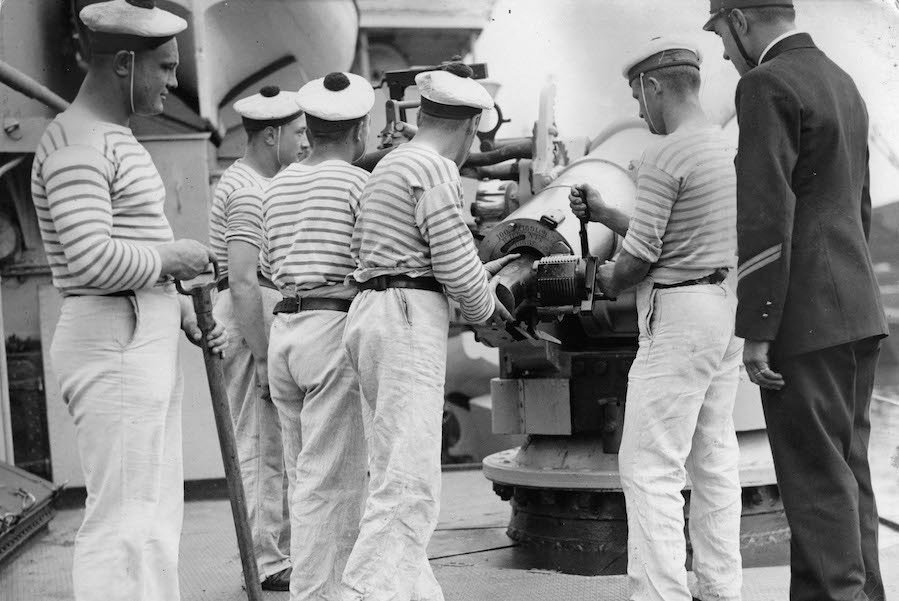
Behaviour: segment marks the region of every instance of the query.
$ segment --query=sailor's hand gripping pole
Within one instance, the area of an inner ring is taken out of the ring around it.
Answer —
[[[212,282],[196,284],[186,289],[176,280],[176,288],[180,294],[191,297],[196,315],[197,323],[202,335],[201,343],[209,385],[213,410],[221,451],[247,595],[248,601],[262,601],[262,594],[247,509],[247,504],[243,486],[237,449],[223,369],[222,358],[208,347],[208,338],[215,325],[212,315],[213,308],[211,291],[216,287],[219,277],[218,263],[213,259],[214,278]]]

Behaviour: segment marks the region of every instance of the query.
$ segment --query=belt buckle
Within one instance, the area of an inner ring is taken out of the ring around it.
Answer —
[[[294,299],[296,306],[295,313],[300,313],[303,309],[302,310],[303,302],[303,298],[299,296],[295,296]]]
[[[273,313],[277,314],[282,313],[290,314],[291,313],[295,313],[294,306],[296,302],[296,297],[283,297],[281,301],[278,302]]]
[[[388,289],[388,280],[387,276],[379,276],[372,278],[373,284],[372,289],[376,291],[384,291]]]

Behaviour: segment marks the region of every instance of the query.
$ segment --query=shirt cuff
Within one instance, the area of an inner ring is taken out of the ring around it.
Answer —
[[[162,274],[162,259],[157,249],[152,247],[148,247],[149,253],[149,258],[151,262],[152,268],[151,274],[147,281],[147,286],[152,286],[163,279]]]

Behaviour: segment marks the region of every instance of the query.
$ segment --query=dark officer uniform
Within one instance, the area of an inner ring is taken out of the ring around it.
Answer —
[[[736,334],[748,340],[771,341],[771,367],[782,374],[787,385],[780,391],[762,389],[763,406],[779,484],[791,529],[792,601],[884,599],[877,550],[877,514],[868,466],[869,406],[881,337],[888,333],[867,243],[871,213],[867,148],[868,118],[865,105],[852,79],[815,46],[809,34],[799,33],[784,38],[768,51],[760,65],[743,75],[737,88],[736,103],[740,133],[737,159],[739,276]]]

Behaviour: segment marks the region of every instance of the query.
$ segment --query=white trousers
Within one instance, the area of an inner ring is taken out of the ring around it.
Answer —
[[[341,343],[347,314],[339,311],[309,311],[295,314],[280,314],[275,317],[270,336],[269,357],[269,374],[272,397],[280,413],[290,485],[291,555],[293,566],[290,588],[292,601],[336,599],[345,564],[357,538],[366,483],[367,459],[358,382],[347,360]]]
[[[233,311],[232,291],[227,290],[218,294],[213,313],[216,322],[222,324],[229,333],[229,342],[223,365],[247,505],[260,581],[290,566],[288,554],[289,520],[285,512],[285,473],[280,424],[277,409],[257,382],[255,361],[246,340],[242,337]],[[271,311],[281,297],[280,292],[267,288],[261,288],[266,327],[270,326],[273,317]]]
[[[640,334],[638,353],[629,374],[625,421],[619,463],[628,516],[628,571],[632,601],[690,601],[685,569],[686,553],[682,492],[688,471],[692,482],[689,529],[693,550],[693,565],[702,601],[739,600],[742,580],[739,541],[741,490],[738,471],[739,453],[732,416],[741,363],[742,341],[734,336],[735,295],[726,284],[653,290],[650,278],[637,287],[637,300]]]
[[[138,291],[135,297],[65,297],[51,348],[52,367],[75,425],[77,443],[87,491],[85,518],[75,538],[73,574],[75,601],[177,601],[180,597],[178,581],[178,555],[183,512],[183,486],[181,420],[181,382],[177,356],[180,321],[179,305],[172,287]]]
[[[389,289],[385,291],[363,291],[355,299],[349,313],[344,339],[350,362],[359,377],[363,401],[370,411],[371,421],[367,421],[371,480],[359,536],[343,575],[342,600],[391,601],[427,600],[442,601],[443,595],[427,560],[426,548],[438,521],[441,480],[441,439],[448,326],[448,303],[443,295],[429,291],[405,289]]]

